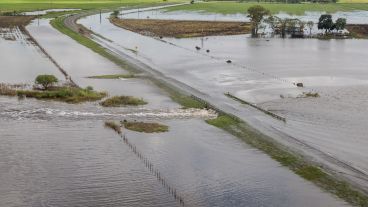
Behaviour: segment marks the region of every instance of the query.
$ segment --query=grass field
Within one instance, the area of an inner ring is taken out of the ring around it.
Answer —
[[[305,11],[325,11],[329,13],[340,11],[368,10],[368,3],[346,3],[314,4],[310,3],[300,4],[290,4],[268,3],[260,3],[252,2],[248,3],[230,2],[208,2],[204,3],[197,3],[190,5],[186,5],[169,8],[165,9],[168,11],[176,11],[180,10],[187,11],[201,11],[215,13],[227,14],[242,13],[246,13],[248,8],[254,5],[260,5],[268,9],[273,13],[286,12],[286,13],[300,15],[305,13]],[[354,1],[364,1],[368,2],[368,0],[351,0]],[[342,0],[347,2],[350,0]]]
[[[0,12],[19,11],[25,11],[42,10],[54,8],[68,8],[91,9],[96,9],[111,8],[125,6],[130,6],[146,4],[172,3],[179,2],[183,2],[183,0],[169,0],[165,1],[161,0],[0,0]]]

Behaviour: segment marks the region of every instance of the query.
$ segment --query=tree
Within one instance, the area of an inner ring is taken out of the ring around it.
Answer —
[[[308,20],[307,25],[309,29],[309,34],[311,37],[312,34],[312,30],[314,26],[314,22],[313,21],[309,21]]]
[[[36,77],[35,82],[37,84],[39,84],[43,86],[44,90],[47,90],[49,87],[58,82],[58,80],[55,76],[51,75],[40,75]]]
[[[265,16],[270,15],[270,11],[259,5],[257,5],[250,7],[248,10],[248,16],[250,19],[252,27],[252,36],[257,36],[258,34],[258,30],[260,25],[262,21]]]
[[[324,14],[320,16],[318,24],[318,29],[324,29],[326,34],[327,31],[331,31],[334,27],[334,24],[332,18],[333,17],[329,14]]]
[[[336,21],[335,26],[334,28],[338,31],[340,30],[344,30],[346,25],[346,19],[344,18],[338,18]]]

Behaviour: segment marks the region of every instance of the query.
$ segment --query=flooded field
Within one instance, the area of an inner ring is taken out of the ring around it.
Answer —
[[[62,80],[64,76],[44,55],[33,43],[26,34],[23,34],[19,28],[15,27],[16,28],[0,28],[0,49],[1,53],[0,58],[1,66],[0,71],[1,69],[0,81],[1,83],[18,84],[22,83],[27,84],[32,84],[37,75],[42,74],[52,74]]]
[[[225,37],[214,37],[183,39],[155,39],[130,32],[116,27],[108,22],[106,13],[101,22],[99,15],[92,16],[79,20],[80,23],[113,41],[113,43],[105,42],[105,46],[115,50],[121,51],[161,72],[165,75],[197,90],[199,95],[206,97],[209,101],[243,118],[255,127],[282,142],[287,141],[282,137],[288,137],[323,154],[331,159],[337,160],[354,168],[362,175],[366,176],[368,171],[367,152],[366,126],[368,112],[366,108],[367,93],[363,92],[367,88],[368,80],[366,53],[368,41],[364,40],[334,40],[324,41],[313,39],[294,40],[290,39],[252,39],[245,35]],[[275,121],[274,119],[224,96],[227,91],[244,100],[286,117],[286,123]],[[309,92],[318,93],[319,97],[298,98]],[[137,53],[133,54],[124,48],[137,48]],[[305,87],[299,88],[294,84],[302,82]],[[365,182],[365,178],[357,178],[359,182]],[[195,46],[202,48],[199,52]]]
[[[178,202],[146,167],[116,133],[104,127],[104,120],[121,120],[156,121],[169,126],[169,132],[157,134],[145,134],[124,130],[131,143],[150,160],[170,185],[174,187],[183,198],[186,206],[344,206],[347,204],[323,191],[293,173],[261,152],[252,148],[236,138],[202,121],[217,116],[213,112],[205,110],[183,109],[162,91],[146,80],[142,79],[122,79],[112,80],[90,79],[85,77],[96,75],[118,74],[127,72],[53,29],[45,19],[27,26],[30,33],[50,55],[73,79],[79,85],[85,87],[89,85],[98,90],[105,90],[111,95],[132,95],[144,98],[149,104],[142,107],[135,107],[104,109],[97,103],[87,103],[74,105],[62,103],[29,99],[20,100],[16,98],[0,97],[0,180],[2,184],[0,188],[0,206],[175,206],[179,206]],[[16,83],[33,81],[34,77],[25,73],[31,70],[33,74],[45,73],[58,75],[58,69],[37,51],[32,44],[23,44],[21,39],[16,41],[0,39],[0,47],[1,51],[14,47],[17,53],[24,55],[22,62],[8,62],[13,71],[0,71],[2,78],[18,70],[20,75],[14,75],[2,80]],[[138,58],[160,67],[161,62],[156,62],[156,57],[148,53],[141,53],[142,45],[138,45]],[[183,80],[191,77],[184,73],[178,65],[186,66],[180,61],[171,68],[182,75]],[[135,47],[137,42],[128,35],[123,37],[134,45],[118,42],[126,47]],[[191,60],[192,56],[184,52],[184,59]],[[164,62],[172,58],[166,57],[159,59]],[[166,44],[149,38],[158,43],[166,47]],[[120,32],[118,28],[110,27],[115,31]],[[219,90],[216,85],[211,91]],[[32,64],[37,57],[38,64]],[[32,52],[23,54],[27,49]],[[199,54],[191,52],[195,57]],[[90,25],[95,30],[96,25]],[[196,72],[188,70],[189,74]],[[105,21],[102,25],[108,25]],[[202,85],[208,85],[207,81]]]

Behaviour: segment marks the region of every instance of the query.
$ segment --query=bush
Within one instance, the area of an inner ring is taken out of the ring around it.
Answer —
[[[35,82],[35,83],[43,86],[44,90],[47,90],[56,83],[58,82],[58,80],[55,76],[51,75],[40,75],[36,77]]]

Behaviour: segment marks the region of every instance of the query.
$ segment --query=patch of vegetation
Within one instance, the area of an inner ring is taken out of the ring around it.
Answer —
[[[143,99],[130,96],[116,96],[109,98],[100,103],[101,106],[106,107],[117,107],[131,105],[135,106],[140,105],[144,105],[148,103],[143,100]]]
[[[305,93],[304,91],[303,95],[306,97],[314,97],[315,98],[320,97],[319,93],[315,92],[317,93],[309,92]]]
[[[117,74],[115,75],[108,75],[92,76],[91,76],[87,78],[96,79],[118,79],[122,78],[126,79],[130,78],[134,78],[136,76],[133,74]]]
[[[221,115],[214,119],[206,120],[207,123],[211,125],[215,126],[219,128],[224,128],[229,127],[233,125],[237,124],[239,123],[232,118],[228,116],[224,115]]]
[[[16,90],[16,94],[21,97],[34,98],[42,100],[52,100],[64,102],[69,103],[79,103],[91,101],[95,101],[100,100],[106,96],[107,96],[107,93],[103,92],[98,92],[94,91],[89,88],[83,89],[84,88],[70,87],[54,87],[44,91],[34,90]]]
[[[123,124],[125,128],[133,131],[147,133],[156,133],[167,132],[169,128],[168,126],[162,124],[156,123],[135,122],[129,122],[125,120],[125,121],[121,123]]]
[[[256,5],[260,5],[269,10],[270,10],[272,14],[276,14],[282,12],[289,13],[287,14],[302,15],[307,11],[311,11],[332,13],[340,11],[349,11],[368,10],[368,4],[360,3],[353,4],[345,3],[316,3],[294,4],[275,3],[241,2],[231,1],[225,2],[215,1],[213,2],[198,3],[187,5],[185,5],[167,8],[164,10],[169,11],[190,11],[205,12],[227,14],[245,13],[251,7]]]
[[[106,128],[109,128],[113,130],[119,134],[123,133],[122,132],[121,126],[115,122],[113,121],[106,121],[104,125],[105,125]]]
[[[318,186],[336,195],[342,199],[356,206],[368,206],[368,197],[353,188],[347,183],[336,178],[332,175],[325,173],[321,168],[306,162],[303,157],[292,152],[275,142],[269,137],[260,133],[256,130],[245,123],[241,121],[233,119],[231,116],[226,115],[222,115],[217,118],[212,120],[207,120],[207,123],[220,128],[241,139],[250,145],[261,150],[277,161],[282,165],[287,167],[302,177],[312,182]]]

